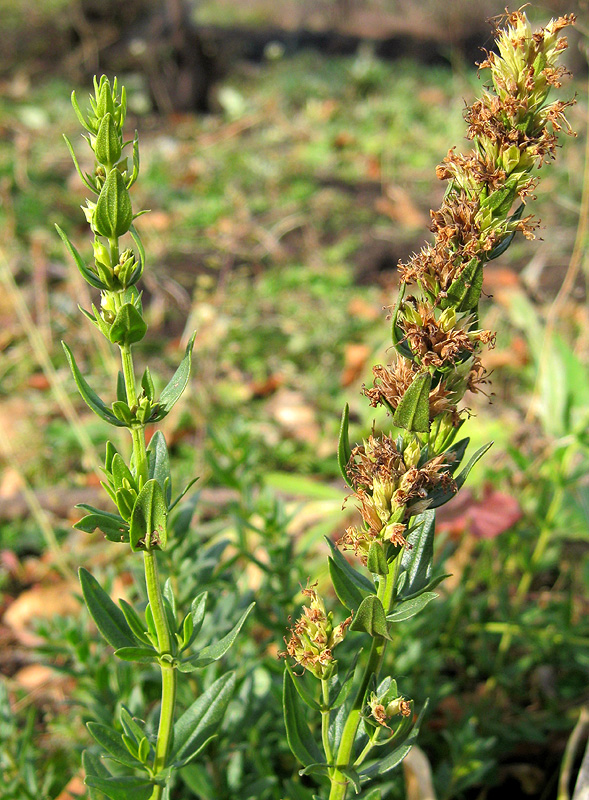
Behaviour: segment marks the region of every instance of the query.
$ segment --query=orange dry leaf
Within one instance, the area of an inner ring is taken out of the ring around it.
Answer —
[[[350,343],[345,346],[345,359],[344,368],[341,378],[341,385],[345,387],[350,385],[360,378],[365,370],[366,364],[371,352],[370,348],[366,345],[362,344],[354,344]]]

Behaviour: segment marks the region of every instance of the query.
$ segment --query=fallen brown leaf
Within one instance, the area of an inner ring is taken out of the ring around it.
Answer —
[[[436,800],[431,767],[428,759],[424,752],[417,745],[413,745],[403,762],[403,767],[405,780],[406,796],[407,800]]]
[[[79,587],[73,583],[61,582],[49,585],[37,585],[19,595],[4,613],[3,621],[13,632],[19,641],[28,646],[33,646],[39,643],[40,639],[33,631],[33,626],[36,621],[48,619],[56,615],[79,615],[81,607],[74,594],[79,592]]]
[[[83,777],[80,775],[76,775],[71,779],[63,790],[55,800],[78,800],[86,796],[86,788],[84,784]]]
[[[364,372],[367,360],[370,356],[371,350],[367,345],[350,343],[345,346],[344,367],[341,378],[341,386],[347,387],[356,381]]]

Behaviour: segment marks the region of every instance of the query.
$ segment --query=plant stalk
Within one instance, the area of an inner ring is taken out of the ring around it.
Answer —
[[[340,769],[348,769],[352,761],[354,743],[360,720],[366,692],[373,674],[378,676],[382,666],[388,640],[381,636],[374,636],[369,657],[362,680],[343,730],[336,758],[336,767],[331,777],[331,789],[328,800],[345,800],[349,781]],[[383,605],[386,614],[390,613],[393,603],[392,599],[396,581],[398,556],[390,563],[388,575],[384,576],[379,584],[377,594]]]
[[[177,671],[171,665],[160,662],[162,678],[162,687],[160,715],[153,767],[155,775],[165,768],[172,738],[177,686]],[[172,653],[172,639],[167,618],[159,579],[155,552],[147,549],[144,553],[144,565],[147,593],[157,635],[159,655]],[[148,477],[148,462],[145,441],[145,425],[139,425],[131,429],[133,445],[133,455],[138,485],[144,484]],[[130,346],[121,346],[121,356],[127,400],[130,407],[137,405],[137,397],[133,359]],[[164,786],[155,784],[150,800],[161,800]]]

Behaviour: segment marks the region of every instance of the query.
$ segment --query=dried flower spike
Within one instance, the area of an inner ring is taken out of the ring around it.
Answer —
[[[469,412],[463,403],[466,393],[480,391],[486,380],[480,351],[494,344],[494,333],[479,326],[479,311],[484,265],[504,252],[518,231],[532,239],[537,223],[525,206],[533,198],[537,169],[555,155],[558,131],[570,131],[563,112],[571,101],[548,102],[549,89],[559,87],[565,70],[556,63],[567,42],[558,33],[575,19],[569,14],[533,32],[523,11],[505,15],[505,28],[497,34],[498,53],[490,53],[480,67],[491,70],[492,86],[465,112],[472,151],[463,155],[451,149],[437,169],[437,177],[449,183],[441,208],[430,213],[433,241],[400,266],[401,288],[391,316],[395,362],[374,367],[374,385],[363,390],[372,407],[382,405],[391,413],[394,429],[351,447],[348,437],[348,407],[343,414],[337,460],[360,513],[361,525],[349,527],[338,543],[343,550],[352,550],[369,574],[357,570],[334,545],[328,566],[336,595],[353,616],[348,630],[367,633],[373,641],[354,694],[349,679],[333,674],[334,692],[322,682],[322,735],[325,763],[293,743],[301,741],[301,728],[292,728],[297,698],[288,671],[285,675],[285,719],[292,750],[316,774],[324,774],[330,783],[329,800],[345,800],[350,782],[358,790],[399,763],[397,748],[416,737],[425,708],[412,726],[411,703],[398,693],[395,680],[380,678],[386,647],[398,624],[422,611],[438,595],[433,591],[444,576],[432,576],[435,509],[450,500],[463,485],[470,470],[490,445],[479,449],[459,473],[469,439],[455,440]],[[312,650],[305,639],[310,623],[306,615],[294,630],[288,652],[300,662],[306,655],[314,664],[330,658],[316,641]],[[401,720],[386,742],[376,740],[395,715]],[[351,692],[343,710],[336,704],[342,692]]]

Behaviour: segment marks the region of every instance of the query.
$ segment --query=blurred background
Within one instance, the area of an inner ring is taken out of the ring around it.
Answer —
[[[90,414],[75,392],[59,341],[65,338],[101,396],[111,396],[116,357],[78,311],[96,301],[67,257],[53,225],[63,227],[83,254],[92,251],[81,206],[86,196],[61,136],[68,134],[84,170],[93,167],[68,98],[74,88],[84,109],[94,74],[116,75],[128,87],[128,132],[139,131],[142,171],[133,193],[135,207],[152,209],[137,222],[148,256],[143,287],[149,331],[137,354],[164,386],[196,328],[195,369],[189,389],[164,425],[179,483],[199,474],[198,491],[175,521],[178,536],[165,569],[186,597],[212,585],[219,628],[253,595],[259,605],[229,657],[240,670],[240,690],[225,723],[225,735],[198,764],[186,768],[172,798],[311,800],[314,783],[299,776],[284,739],[279,703],[282,637],[310,575],[327,588],[324,534],[337,540],[351,519],[335,456],[341,408],[350,402],[354,442],[385,421],[360,395],[374,364],[390,361],[387,309],[397,297],[397,265],[427,240],[430,208],[437,208],[445,191],[434,170],[451,146],[466,149],[464,112],[486,81],[474,66],[493,41],[489,19],[504,12],[504,2],[383,0],[0,0],[0,674],[0,766],[4,799],[84,797],[79,754],[89,743],[83,721],[109,715],[120,704],[157,709],[157,675],[112,661],[81,609],[74,572],[81,563],[110,580],[115,596],[140,596],[129,559],[115,545],[72,529],[78,501],[103,505],[98,470],[109,428]],[[484,326],[498,330],[497,347],[484,357],[492,373],[488,396],[476,395],[465,430],[473,449],[492,439],[496,443],[456,500],[441,511],[437,569],[452,574],[427,613],[401,625],[389,661],[404,694],[432,703],[419,742],[426,764],[413,760],[382,788],[384,798],[497,798],[503,793],[540,800],[569,798],[581,755],[568,742],[588,697],[589,467],[589,385],[587,83],[588,7],[586,1],[530,3],[525,10],[536,25],[562,13],[578,13],[565,61],[572,73],[560,93],[578,98],[568,115],[576,136],[563,136],[556,161],[544,168],[531,210],[543,221],[535,242],[520,238],[485,270]],[[581,715],[579,742],[587,735]]]

